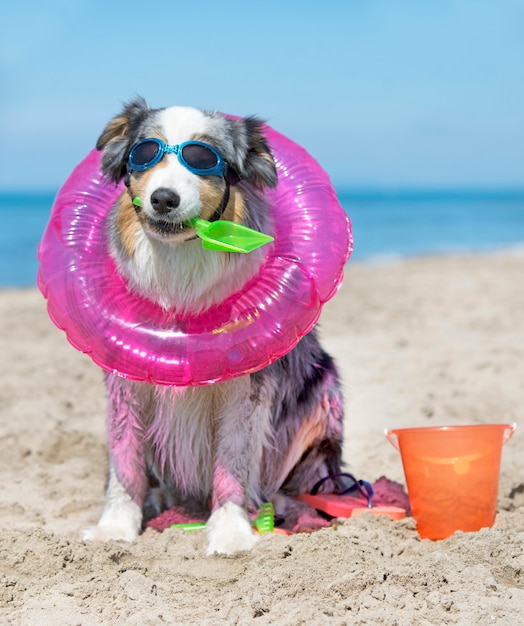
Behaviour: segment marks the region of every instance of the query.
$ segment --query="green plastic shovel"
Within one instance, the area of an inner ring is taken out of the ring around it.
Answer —
[[[253,520],[252,524],[256,529],[260,535],[273,532],[274,530],[274,509],[271,502],[265,502],[260,508],[257,517]],[[199,530],[205,529],[207,523],[203,522],[191,522],[187,523],[172,524],[170,527],[184,530],[187,532],[193,532]]]
[[[241,253],[248,253],[264,245],[273,241],[273,237],[249,228],[240,224],[226,220],[218,220],[214,222],[210,222],[200,218],[194,218],[189,221],[190,225],[196,228],[196,234],[202,241],[203,248],[213,250]]]
[[[274,237],[259,232],[237,223],[226,220],[218,220],[214,222],[210,222],[201,218],[194,218],[188,221],[188,224],[196,229],[196,234],[202,241],[202,247],[206,249],[229,252],[244,253],[248,253],[268,243],[274,241]],[[143,207],[139,196],[133,198],[133,205],[136,207]]]

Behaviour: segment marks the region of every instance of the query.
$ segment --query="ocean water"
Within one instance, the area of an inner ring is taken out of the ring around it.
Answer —
[[[393,259],[412,256],[490,251],[524,245],[524,190],[502,190],[489,192],[475,191],[442,191],[367,192],[363,193],[339,192],[339,199],[352,221],[355,242],[353,260]]]
[[[524,244],[524,191],[470,192],[380,192],[376,191],[356,192],[339,189],[339,200],[352,220],[355,243],[352,261],[361,262],[430,254],[444,254],[495,250]],[[47,222],[54,197],[54,193],[31,193],[20,192],[0,195],[0,214],[3,226],[0,232],[0,287],[28,286],[36,284],[37,261],[36,249]]]

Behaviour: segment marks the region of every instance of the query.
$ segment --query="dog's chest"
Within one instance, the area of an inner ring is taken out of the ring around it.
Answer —
[[[146,437],[151,462],[155,473],[167,483],[172,484],[188,495],[199,495],[208,490],[212,480],[214,420],[219,409],[215,389],[204,387],[179,389],[181,388],[156,388],[150,414]]]

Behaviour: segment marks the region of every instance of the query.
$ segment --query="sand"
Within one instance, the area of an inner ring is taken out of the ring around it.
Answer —
[[[119,542],[97,545],[81,542],[78,531],[96,522],[101,510],[106,469],[104,430],[104,393],[99,369],[85,356],[76,352],[48,319],[43,298],[35,289],[0,291],[0,318],[2,327],[0,429],[0,623],[77,625],[118,624],[439,624],[524,624],[524,427],[503,448],[496,526],[473,533],[460,533],[440,542],[419,539],[412,517],[399,522],[369,515],[349,519],[312,534],[264,536],[252,552],[232,557],[205,557],[203,533],[147,530],[134,544]],[[384,437],[384,428],[493,422],[521,422],[524,391],[524,253],[511,251],[489,255],[423,258],[383,264],[349,264],[342,290],[326,307],[321,320],[324,343],[340,362],[347,403],[345,459],[352,472],[373,482],[381,476],[404,483],[400,456]]]

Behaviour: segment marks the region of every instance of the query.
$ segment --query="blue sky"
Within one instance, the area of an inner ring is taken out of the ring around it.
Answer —
[[[276,128],[307,148],[322,164],[338,187],[524,187],[524,2],[520,0],[360,0],[288,1],[134,1],[71,0],[42,2],[5,2],[0,10],[0,131],[4,147],[0,170],[0,189],[55,190],[94,144],[105,123],[132,95],[141,94],[154,106],[185,104],[243,115],[258,114]]]

